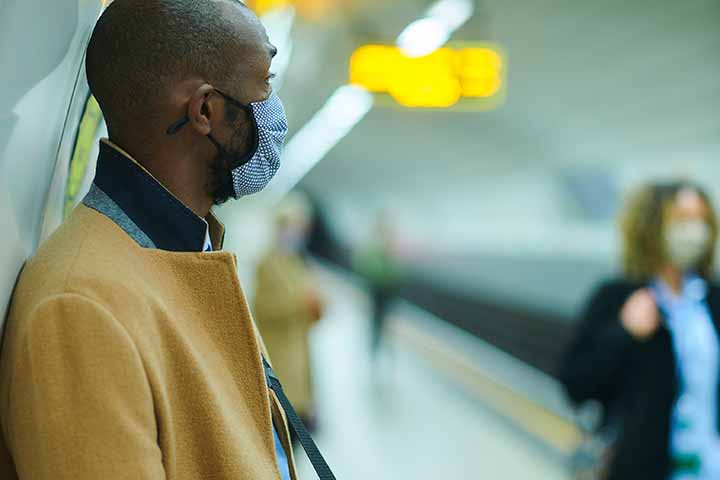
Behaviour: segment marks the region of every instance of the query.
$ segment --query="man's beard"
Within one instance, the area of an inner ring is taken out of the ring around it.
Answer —
[[[227,167],[227,161],[222,155],[218,154],[215,158],[210,168],[210,180],[207,187],[208,193],[212,196],[214,205],[220,205],[226,202],[231,198],[234,198],[234,191],[232,174],[232,170]]]
[[[248,154],[248,143],[249,133],[245,128],[234,133],[228,144],[224,148],[227,155],[218,152],[210,167],[209,180],[207,187],[208,194],[213,198],[214,205],[220,205],[235,197],[233,181],[232,171],[246,162]],[[247,152],[241,155],[235,152],[243,152]]]

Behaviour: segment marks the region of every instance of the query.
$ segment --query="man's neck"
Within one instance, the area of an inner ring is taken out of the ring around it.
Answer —
[[[199,183],[197,179],[205,177],[199,176],[199,172],[192,173],[192,170],[184,170],[179,167],[178,170],[168,171],[168,168],[148,168],[149,172],[167,189],[179,200],[201,218],[205,218],[209,215],[213,202],[206,192],[206,189],[203,183]]]
[[[185,153],[174,152],[166,148],[151,145],[137,146],[136,141],[133,149],[125,151],[140,165],[174,196],[203,220],[209,215],[214,200],[208,195],[206,186],[208,181],[209,169],[203,163],[192,158]],[[126,147],[122,144],[117,144],[122,150]]]
[[[162,177],[158,178],[139,162],[114,144],[107,142],[100,146],[100,151],[94,183],[97,189],[95,198],[101,201],[94,206],[90,206],[112,218],[119,218],[123,215],[150,239],[149,246],[163,250],[185,252],[203,251],[209,223],[217,224],[210,214],[201,217],[203,213],[197,206],[195,211],[188,207],[192,197],[165,179],[166,185],[161,183]],[[121,216],[115,215],[117,211],[123,212]]]

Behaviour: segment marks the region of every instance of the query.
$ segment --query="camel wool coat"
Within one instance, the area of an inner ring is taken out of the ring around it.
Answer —
[[[261,361],[262,345],[238,279],[235,256],[227,252],[191,253],[144,248],[125,231],[133,228],[82,204],[26,265],[15,291],[5,331],[0,369],[0,480],[279,480],[272,427],[274,421],[288,456],[292,478],[296,479],[286,420],[275,395],[268,388]],[[214,245],[219,250],[224,228],[211,216],[207,219]]]

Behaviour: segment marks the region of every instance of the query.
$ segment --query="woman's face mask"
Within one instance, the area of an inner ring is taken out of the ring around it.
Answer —
[[[664,238],[668,260],[676,267],[684,271],[688,271],[697,268],[702,259],[707,255],[710,248],[711,232],[710,226],[703,220],[696,219],[688,220],[674,221],[667,226],[664,234]]]

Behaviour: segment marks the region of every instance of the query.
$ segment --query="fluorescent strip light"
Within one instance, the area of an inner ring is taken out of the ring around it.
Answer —
[[[333,149],[370,111],[374,102],[372,94],[366,90],[356,86],[346,85],[336,90],[323,107],[312,118],[288,143],[284,152],[281,170],[269,186],[267,193],[276,200],[280,199],[297,185],[307,173]],[[445,44],[454,32],[467,22],[474,13],[474,0],[439,0],[427,10],[425,17],[410,24],[398,38],[398,44],[410,56],[421,56],[431,53]],[[287,63],[276,59],[278,77],[287,67]],[[292,45],[290,35],[292,24],[292,18],[285,30],[288,44]]]
[[[277,199],[281,198],[287,193],[361,121],[371,109],[374,101],[372,94],[365,90],[356,86],[346,85],[336,90],[326,103],[312,118],[290,141],[285,148],[281,172],[271,184],[269,188],[270,193]]]
[[[453,33],[465,24],[472,16],[475,8],[473,0],[439,0],[428,9],[424,17],[412,23],[406,27],[397,39],[397,44],[408,57],[419,57],[427,55],[442,47],[449,40]]]
[[[429,8],[426,16],[444,24],[451,33],[457,30],[461,27],[472,17],[475,8],[473,0],[442,0],[437,2]]]
[[[432,18],[423,18],[412,23],[404,30],[398,38],[397,43],[405,55],[412,58],[421,57],[429,54],[441,47],[450,39],[450,33],[446,26]]]

